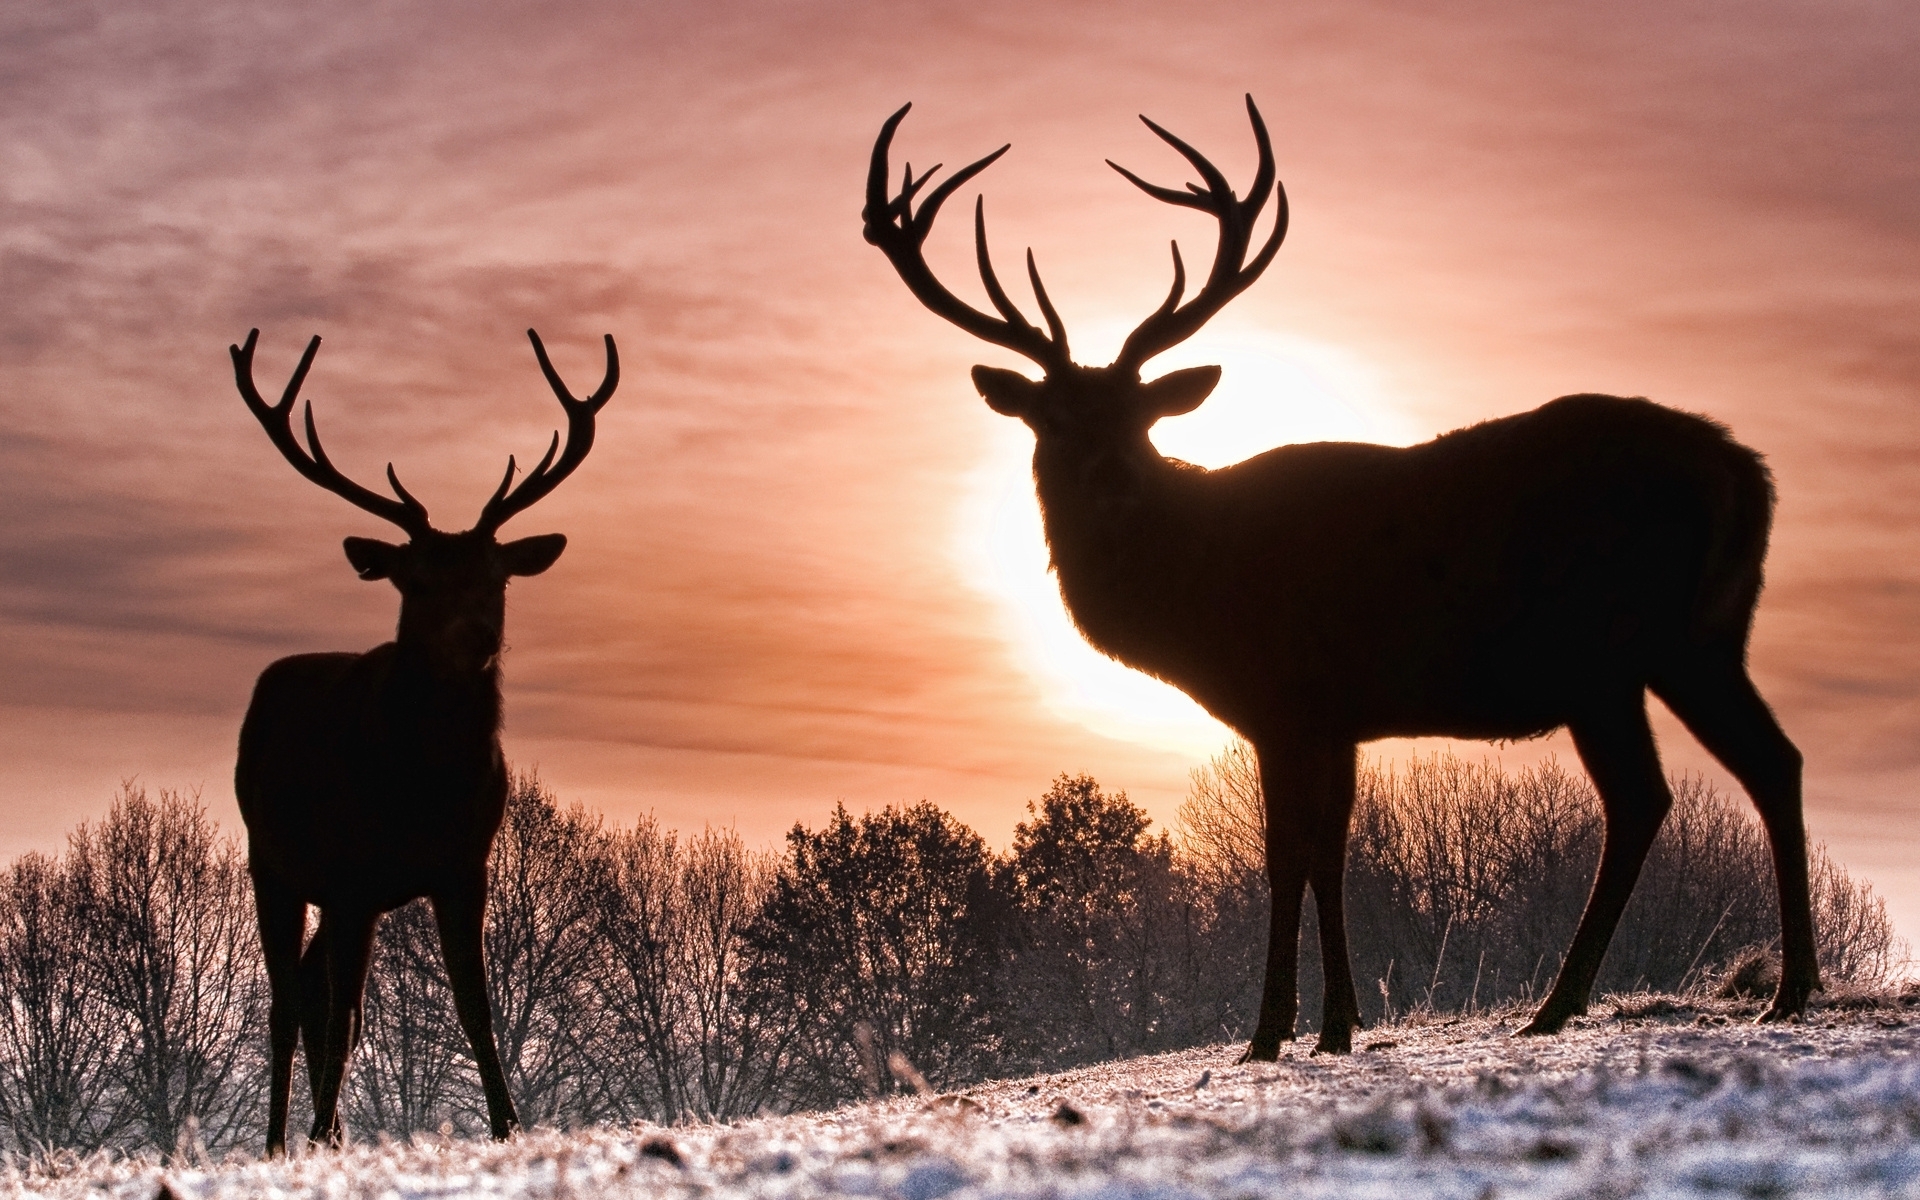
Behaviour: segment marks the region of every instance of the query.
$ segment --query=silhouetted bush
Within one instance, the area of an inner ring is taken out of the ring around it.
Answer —
[[[999,873],[1012,917],[1002,971],[1003,1020],[1012,1048],[1040,1068],[1052,1069],[1160,1051],[1221,1036],[1212,1011],[1195,1001],[1202,974],[1195,957],[1207,939],[1207,911],[1194,882],[1182,872],[1169,837],[1148,835],[1150,819],[1122,793],[1104,794],[1091,776],[1062,777],[1029,809],[1032,819],[1017,826],[1011,850]]]
[[[796,824],[749,942],[755,956],[750,979],[765,995],[783,1000],[794,1021],[784,1072],[787,1105],[830,1105],[903,1085],[894,1068],[896,1054],[939,1087],[978,1079],[993,1071],[1000,1052],[999,1010],[992,998],[1002,907],[989,850],[978,835],[929,802],[853,817],[840,807],[817,833]]]

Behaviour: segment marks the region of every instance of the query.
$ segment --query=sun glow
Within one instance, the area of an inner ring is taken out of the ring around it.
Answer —
[[[999,421],[988,453],[970,477],[957,546],[967,580],[997,601],[1003,632],[1017,661],[1036,679],[1049,710],[1098,734],[1204,759],[1232,737],[1228,730],[1177,689],[1104,657],[1084,640],[1065,611],[1049,562],[1031,479],[1032,435],[1018,421]],[[1219,388],[1196,412],[1159,423],[1151,436],[1161,452],[1207,467],[1224,466],[1283,443],[1329,440],[1399,442],[1406,434],[1397,413],[1379,398],[1369,371],[1342,351],[1303,340],[1224,333],[1197,339],[1154,361],[1151,374],[1210,362],[1224,368]]]

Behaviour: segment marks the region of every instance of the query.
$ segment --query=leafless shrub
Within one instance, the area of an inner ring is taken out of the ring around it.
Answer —
[[[1718,999],[1764,999],[1771,996],[1779,979],[1779,959],[1777,954],[1762,946],[1749,946],[1737,952],[1720,973],[1712,988],[1712,994]]]

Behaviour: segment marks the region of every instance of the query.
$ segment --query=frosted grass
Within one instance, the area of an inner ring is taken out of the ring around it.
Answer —
[[[1285,1196],[1401,1200],[1417,1197],[1920,1197],[1920,1027],[1920,1011],[1889,1000],[1847,1011],[1829,1007],[1802,1024],[1760,1027],[1745,1023],[1752,1006],[1638,998],[1603,1004],[1558,1039],[1513,1038],[1522,1015],[1410,1022],[1362,1033],[1348,1059],[1312,1057],[1303,1039],[1277,1064],[1234,1065],[1238,1046],[1219,1046],[974,1088],[962,1095],[898,1098],[826,1113],[767,1118],[732,1125],[537,1131],[503,1145],[435,1138],[370,1144],[278,1162],[45,1158],[8,1164],[0,1189],[19,1196],[148,1200],[165,1188],[181,1200],[252,1197],[324,1200],[610,1197],[925,1200],[1169,1200]]]

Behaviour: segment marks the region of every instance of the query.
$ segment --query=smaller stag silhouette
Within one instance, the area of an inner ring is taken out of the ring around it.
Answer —
[[[1784,969],[1766,1020],[1797,1014],[1818,986],[1797,752],[1750,681],[1744,661],[1771,521],[1772,485],[1762,461],[1713,422],[1638,399],[1579,394],[1407,448],[1328,443],[1285,446],[1212,472],[1160,455],[1147,436],[1156,420],[1194,410],[1218,383],[1219,367],[1186,368],[1143,382],[1142,365],[1195,332],[1272,262],[1289,224],[1266,129],[1248,97],[1259,166],[1244,200],[1205,156],[1149,120],[1145,124],[1189,161],[1204,183],[1166,189],[1108,163],[1153,198],[1210,215],[1218,226],[1216,255],[1198,294],[1182,305],[1187,273],[1174,245],[1172,290],[1105,368],[1077,365],[1029,251],[1026,269],[1047,330],[1029,323],[997,280],[986,245],[983,200],[974,206],[977,267],[997,317],[975,309],[937,281],[922,251],[940,205],[1008,148],[968,165],[914,204],[938,166],[889,190],[888,149],[909,105],[884,122],[870,161],[864,231],[923,305],[977,337],[1028,357],[1045,377],[977,365],[972,380],[991,409],[1023,420],[1035,433],[1034,475],[1052,562],[1068,611],[1094,647],[1183,690],[1255,747],[1265,796],[1271,927],[1262,1006],[1247,1056],[1271,1061],[1295,1030],[1298,929],[1307,886],[1317,902],[1326,989],[1318,1051],[1347,1052],[1360,1017],[1346,947],[1342,888],[1358,743],[1388,737],[1527,738],[1565,725],[1604,803],[1605,843],[1590,898],[1553,988],[1525,1032],[1553,1033],[1585,1008],[1603,956],[1671,799],[1645,711],[1650,688],[1746,787],[1770,838],[1779,893]],[[1269,198],[1276,200],[1272,228],[1255,251],[1254,229]]]
[[[293,1055],[303,1036],[314,1111],[311,1141],[341,1142],[338,1108],[349,1060],[359,1037],[363,994],[376,926],[382,914],[421,896],[432,904],[457,1012],[478,1064],[493,1137],[503,1139],[519,1127],[493,1036],[483,952],[488,857],[505,809],[507,778],[500,742],[500,665],[507,580],[545,572],[565,549],[565,535],[549,534],[500,543],[494,536],[503,523],[541,499],[579,466],[593,444],[596,415],[618,385],[618,352],[607,335],[605,380],[589,398],[575,400],[555,371],[537,334],[528,330],[539,365],[567,415],[565,449],[557,432],[542,461],[514,488],[514,459],[471,530],[451,534],[432,528],[425,507],[403,488],[390,464],[386,475],[397,499],[368,490],[335,470],[320,443],[310,404],[304,408],[305,450],[291,428],[293,406],[322,339],[312,337],[278,404],[268,405],[252,381],[257,329],[231,350],[239,393],[281,453],[305,478],[405,531],[405,544],[346,537],[345,555],[363,580],[389,579],[402,595],[397,638],[367,652],[306,654],[278,660],[261,673],[241,730],[234,787],[249,836],[250,866],[271,994],[269,1154],[284,1153]],[[306,942],[307,906],[319,909],[318,931]]]

